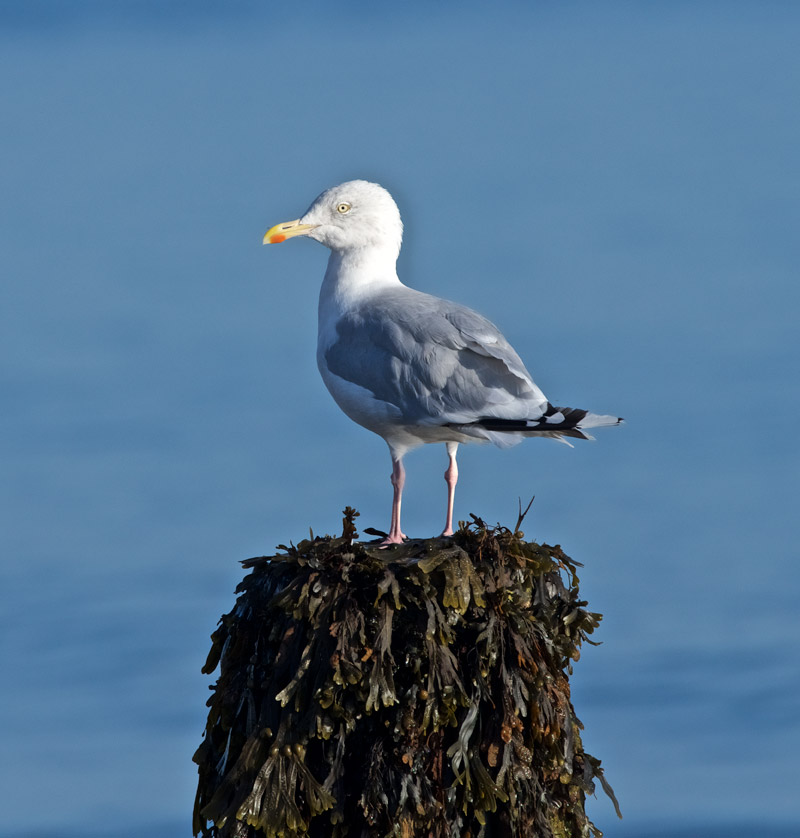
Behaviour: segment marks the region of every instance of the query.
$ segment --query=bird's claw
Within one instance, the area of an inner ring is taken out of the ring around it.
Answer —
[[[381,548],[385,548],[390,546],[404,543],[409,538],[402,532],[398,534],[389,534],[378,546]]]

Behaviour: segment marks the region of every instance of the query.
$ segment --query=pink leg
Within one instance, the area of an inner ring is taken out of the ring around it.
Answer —
[[[406,537],[402,532],[400,525],[402,493],[405,481],[405,471],[402,462],[402,456],[392,455],[393,468],[391,478],[393,489],[393,499],[390,532],[386,539],[380,545],[385,546],[402,543]]]
[[[453,534],[453,513],[455,489],[458,478],[458,470],[456,460],[456,455],[458,443],[452,442],[446,443],[449,460],[449,465],[444,475],[448,489],[448,493],[447,514],[445,528],[441,536],[449,536]]]

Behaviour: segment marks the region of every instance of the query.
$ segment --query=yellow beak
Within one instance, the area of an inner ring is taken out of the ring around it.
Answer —
[[[277,224],[268,230],[263,237],[263,244],[272,243],[280,243],[291,237],[306,235],[317,225],[302,224],[299,218],[296,220]]]

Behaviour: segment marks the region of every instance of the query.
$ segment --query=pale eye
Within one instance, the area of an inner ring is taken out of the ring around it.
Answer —
[[[341,214],[345,214],[349,212],[351,208],[350,204],[346,202],[342,202],[337,205],[337,211]]]

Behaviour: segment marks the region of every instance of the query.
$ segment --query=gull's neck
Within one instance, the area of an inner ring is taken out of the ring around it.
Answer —
[[[342,311],[349,309],[364,297],[384,288],[401,284],[396,272],[397,248],[374,246],[331,252],[320,293],[320,315],[324,308]]]

